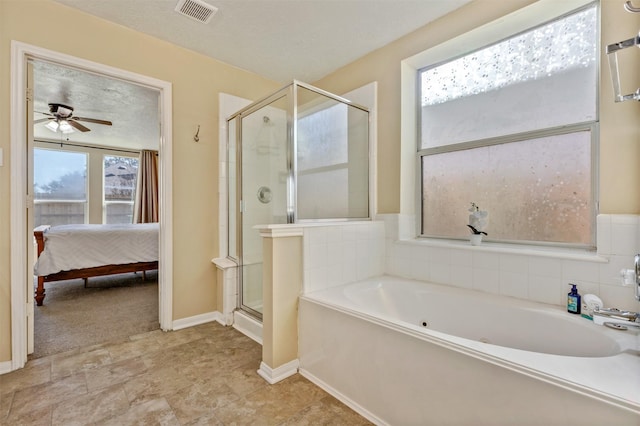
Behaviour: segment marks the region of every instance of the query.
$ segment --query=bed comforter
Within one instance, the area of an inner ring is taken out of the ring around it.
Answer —
[[[159,257],[158,253],[159,239],[159,223],[149,224],[115,224],[99,225],[89,224],[67,225],[51,227],[44,233],[45,247],[34,267],[34,273],[39,276],[44,276],[62,271],[103,266],[157,261]]]

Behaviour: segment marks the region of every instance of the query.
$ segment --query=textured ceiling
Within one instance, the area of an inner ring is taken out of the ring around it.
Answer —
[[[34,120],[49,117],[43,113],[49,113],[48,103],[58,103],[74,107],[73,116],[112,121],[112,126],[80,121],[83,126],[90,128],[89,132],[76,131],[70,134],[55,133],[46,128],[47,121],[34,125],[34,136],[36,140],[70,141],[77,143],[134,149],[158,149],[159,141],[159,91],[123,81],[49,63],[40,61],[34,61]]]
[[[201,53],[284,84],[296,79],[311,83],[364,55],[397,39],[470,1],[466,0],[205,0],[209,4],[219,9],[207,25],[174,12],[178,0],[55,0],[57,2]]]

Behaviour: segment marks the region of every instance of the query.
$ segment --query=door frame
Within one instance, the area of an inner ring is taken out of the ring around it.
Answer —
[[[172,86],[170,82],[161,80],[24,43],[12,40],[11,45],[11,92],[10,145],[11,149],[10,168],[10,186],[11,260],[10,264],[11,280],[11,339],[12,351],[11,370],[23,368],[27,360],[27,303],[33,295],[27,291],[27,280],[31,281],[27,269],[26,209],[33,207],[33,198],[27,196],[27,178],[25,173],[28,157],[26,138],[27,117],[26,112],[27,84],[26,66],[28,58],[53,62],[93,73],[124,80],[159,90],[160,96],[159,195],[160,206],[159,217],[160,224],[159,245],[159,320],[161,329],[167,331],[173,329],[172,306],[173,295],[172,204]]]

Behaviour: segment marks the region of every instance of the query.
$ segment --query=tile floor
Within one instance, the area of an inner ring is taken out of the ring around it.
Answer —
[[[125,341],[84,348],[29,361],[25,368],[0,376],[0,425],[82,425],[86,424],[115,425],[147,424],[182,425],[362,425],[371,423],[298,374],[271,386],[256,374],[261,358],[261,346],[231,327],[224,327],[214,322],[178,331],[166,333],[159,330],[132,337]]]

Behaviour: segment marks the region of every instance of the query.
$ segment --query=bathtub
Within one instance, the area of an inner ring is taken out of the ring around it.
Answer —
[[[299,349],[300,373],[351,407],[376,424],[405,425],[523,424],[566,425],[575,424],[640,425],[640,337],[638,332],[613,330],[568,313],[563,308],[446,286],[385,276],[301,295],[299,310]]]

